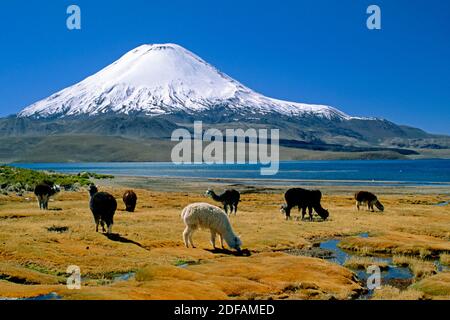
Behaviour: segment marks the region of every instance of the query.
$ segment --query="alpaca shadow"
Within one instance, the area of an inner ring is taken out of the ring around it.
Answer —
[[[48,211],[63,211],[63,209],[61,208],[49,208]]]
[[[148,249],[144,247],[144,246],[137,242],[124,237],[120,236],[120,234],[113,233],[109,234],[105,233],[103,235],[107,238],[112,241],[130,244],[133,244],[143,249],[148,250]]]
[[[251,252],[247,249],[243,249],[240,251],[225,249],[220,248],[216,248],[214,249],[205,249],[205,250],[214,254],[223,254],[237,256],[247,256],[245,257],[251,256]]]
[[[332,221],[332,219],[328,218],[325,221],[323,218],[319,217],[313,217],[313,220],[309,220],[311,219],[305,217],[305,218],[298,217],[294,219],[294,221],[307,222],[307,223],[320,222]]]

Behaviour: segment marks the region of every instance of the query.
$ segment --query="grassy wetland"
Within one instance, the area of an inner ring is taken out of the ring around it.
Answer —
[[[88,191],[82,182],[75,191],[62,191],[50,201],[48,211],[40,211],[33,194],[28,191],[0,194],[0,298],[28,298],[52,294],[63,299],[349,299],[450,299],[450,272],[448,268],[450,251],[450,206],[437,204],[449,200],[448,189],[436,187],[322,187],[322,206],[330,211],[330,218],[324,222],[317,216],[313,222],[294,219],[286,221],[279,211],[284,192],[289,186],[254,186],[247,184],[234,185],[224,181],[194,181],[186,179],[133,178],[99,179],[85,176],[96,183],[101,190],[111,192],[118,201],[119,206],[115,216],[114,234],[109,236],[95,232],[93,218],[88,205]],[[183,207],[193,202],[217,203],[203,195],[208,186],[220,191],[226,188],[235,188],[242,192],[238,215],[229,217],[234,229],[241,237],[246,254],[240,255],[233,251],[219,249],[211,250],[209,231],[199,230],[193,236],[197,249],[185,248],[182,239],[184,227],[180,214]],[[357,189],[368,189],[378,195],[385,208],[385,212],[356,211],[353,194]],[[357,275],[373,263],[383,270],[381,282],[382,288],[368,294],[365,282]],[[82,276],[81,290],[69,290],[66,285],[68,265],[80,266]],[[138,195],[138,205],[135,213],[127,213],[121,199],[123,192],[132,187]],[[400,268],[410,273],[410,277],[400,285],[394,281],[386,281],[383,276],[388,269]],[[336,247],[347,255],[344,261],[336,262],[320,244],[331,239],[336,241]],[[298,215],[297,210],[292,211],[294,218]]]

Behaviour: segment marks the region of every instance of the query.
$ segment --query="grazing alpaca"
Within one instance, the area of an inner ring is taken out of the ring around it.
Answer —
[[[60,192],[60,188],[58,185],[54,185],[51,183],[41,183],[36,186],[34,190],[34,194],[36,195],[38,201],[39,207],[42,210],[48,210],[48,202],[51,196],[55,195],[56,193]]]
[[[367,202],[368,210],[374,212],[374,204],[380,211],[384,211],[384,207],[381,203],[377,198],[377,196],[370,192],[364,191],[360,191],[356,193],[355,194],[354,198],[355,197],[357,209],[359,210],[361,205]]]
[[[103,232],[105,232],[105,223],[108,229],[107,233],[110,234],[112,233],[113,219],[115,212],[117,208],[117,202],[113,196],[108,193],[104,192],[98,192],[96,185],[91,185],[89,190],[90,198],[90,208],[93,214],[96,226],[96,232],[98,232],[98,227],[100,223],[102,226]]]
[[[130,190],[129,190],[125,192],[123,196],[123,202],[124,202],[126,207],[126,211],[130,212],[134,212],[136,207],[137,200],[137,196],[134,191]]]
[[[229,247],[240,251],[242,243],[239,237],[234,232],[227,215],[221,208],[205,203],[194,203],[187,206],[182,210],[181,217],[185,223],[186,227],[183,233],[183,237],[186,247],[189,247],[189,242],[194,249],[195,247],[192,240],[192,235],[198,228],[209,229],[211,233],[211,244],[215,250],[215,244],[216,234],[219,234],[222,248],[224,248],[223,240],[225,239]]]
[[[318,190],[308,190],[300,188],[292,188],[287,191],[284,196],[285,198],[286,204],[282,205],[280,211],[282,213],[286,216],[286,220],[290,219],[290,213],[291,209],[297,206],[299,210],[302,209],[302,220],[306,213],[306,208],[308,208],[308,211],[311,222],[313,219],[312,209],[314,209],[319,216],[324,220],[328,219],[329,212],[322,207],[321,204],[322,193]]]
[[[230,215],[234,209],[234,213],[236,216],[238,204],[240,200],[240,194],[237,190],[231,189],[225,190],[222,194],[218,195],[211,189],[208,189],[204,195],[209,196],[214,200],[222,203],[224,207],[225,212],[228,214],[228,208],[230,208]]]

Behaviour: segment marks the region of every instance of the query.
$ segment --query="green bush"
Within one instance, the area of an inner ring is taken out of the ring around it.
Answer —
[[[77,184],[81,186],[86,186],[92,183],[90,179],[113,179],[115,176],[107,175],[103,175],[87,172],[79,174],[64,174],[51,172],[39,171],[28,169],[17,168],[8,166],[0,166],[0,189],[8,190],[9,189],[17,192],[22,191],[33,191],[35,186],[40,183],[44,182],[48,184],[57,184],[64,188],[69,188]]]

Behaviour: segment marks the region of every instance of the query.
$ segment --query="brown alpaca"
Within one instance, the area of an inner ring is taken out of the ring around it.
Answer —
[[[136,207],[137,200],[137,196],[134,191],[130,190],[129,190],[125,192],[123,196],[123,201],[125,204],[127,213],[128,212],[134,212]]]
[[[378,201],[377,196],[370,192],[364,191],[360,191],[356,193],[355,192],[355,197],[357,209],[359,210],[361,205],[367,202],[368,210],[374,212],[374,204],[380,211],[384,211],[384,206]]]

